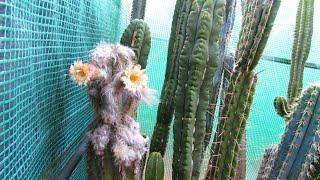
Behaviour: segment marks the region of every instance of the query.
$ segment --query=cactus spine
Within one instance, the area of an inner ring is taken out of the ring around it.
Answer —
[[[260,58],[269,36],[275,18],[281,2],[277,0],[270,1],[256,0],[246,2],[245,17],[243,21],[240,38],[236,53],[236,63],[235,72],[231,75],[230,82],[224,97],[224,105],[221,110],[221,115],[214,139],[214,143],[211,149],[212,154],[209,162],[206,179],[233,179],[235,174],[235,170],[237,166],[237,158],[239,150],[239,145],[245,131],[246,123],[255,90],[257,76],[254,69]]]
[[[142,69],[146,69],[147,61],[151,45],[151,38],[150,31],[148,26],[144,21],[139,19],[136,19],[131,21],[129,25],[125,30],[121,37],[120,44],[130,47],[135,53],[136,57],[137,58],[135,63],[136,63],[140,64]]]
[[[304,66],[309,54],[310,49],[313,30],[313,24],[314,4],[314,0],[300,0],[297,12],[293,46],[292,50],[291,61],[290,78],[288,86],[288,101],[285,106],[285,97],[276,97],[275,102],[280,102],[275,104],[275,108],[278,114],[284,118],[288,119],[293,108],[301,92],[302,87],[303,83],[303,78]]]
[[[277,151],[274,156],[271,157],[269,161],[271,162],[265,169],[262,179],[302,179],[306,178],[310,164],[312,163],[316,153],[320,140],[319,134],[320,126],[319,124],[320,120],[320,84],[312,85],[304,91],[299,101],[292,114],[288,125],[280,143]]]
[[[147,162],[146,172],[145,176],[145,180],[163,180],[164,176],[164,163],[161,154],[157,152],[154,152],[150,154]]]
[[[215,112],[218,102],[217,102],[220,90],[222,95],[228,84],[229,78],[233,70],[234,58],[233,54],[229,52],[229,43],[234,22],[236,5],[236,0],[226,0],[226,8],[224,16],[224,23],[222,28],[220,40],[219,45],[219,65],[217,70],[214,76],[212,87],[210,94],[210,99],[209,112],[207,113],[205,143],[204,151],[206,149],[210,141]],[[223,86],[221,90],[220,87],[222,82]],[[221,100],[219,104],[223,103]]]
[[[182,49],[185,38],[187,18],[190,11],[192,0],[177,0],[176,2],[174,14],[172,23],[171,34],[169,42],[167,62],[164,84],[162,90],[160,99],[160,103],[158,107],[157,116],[157,120],[152,137],[150,147],[150,152],[160,152],[164,156],[169,135],[169,131],[173,116],[174,108],[174,102],[175,92],[177,87],[177,83],[179,62],[178,56],[179,57]]]
[[[281,179],[286,178],[292,179],[301,178],[305,178],[308,173],[316,172],[312,168],[314,164],[310,165],[311,159],[316,159],[315,152],[318,148],[313,146],[319,146],[318,131],[317,122],[308,116],[311,115],[317,116],[316,112],[312,112],[312,106],[316,101],[312,100],[312,96],[308,97],[308,91],[311,91],[312,87],[309,88],[301,98],[299,103],[297,104],[299,94],[301,93],[304,65],[307,59],[310,50],[313,27],[314,0],[300,0],[297,12],[295,32],[292,53],[290,81],[288,87],[288,103],[284,97],[276,97],[273,103],[278,114],[286,119],[287,124],[285,132],[279,145],[279,150],[273,154],[273,157],[269,158],[270,163],[265,167],[261,164],[260,169],[265,170],[264,174],[259,174],[260,179],[272,178],[276,177]],[[304,102],[309,102],[309,104],[303,106]],[[318,132],[309,132],[312,129]],[[307,156],[306,159],[298,156]],[[304,155],[300,154],[302,152],[306,153]],[[313,139],[310,143],[310,138]],[[311,144],[304,143],[306,142]]]
[[[266,149],[263,157],[261,163],[258,173],[257,180],[260,180],[265,179],[264,173],[267,171],[270,172],[270,168],[272,163],[272,159],[274,159],[278,150],[278,145],[273,145],[267,148]]]
[[[302,86],[303,75],[304,65],[308,57],[311,45],[312,34],[313,30],[313,22],[314,4],[314,0],[300,0],[296,20],[295,35],[292,53],[292,63],[290,77],[288,92],[288,101],[289,105],[296,101],[296,98],[298,98],[301,92]]]

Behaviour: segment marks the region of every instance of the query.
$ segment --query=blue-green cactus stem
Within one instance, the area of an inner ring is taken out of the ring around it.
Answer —
[[[311,164],[317,149],[319,142],[319,135],[320,109],[320,88],[319,84],[311,86],[304,92],[297,105],[293,113],[290,117],[290,120],[285,132],[279,145],[277,155],[272,158],[273,164],[269,167],[270,171],[265,171],[265,176],[270,179],[292,179],[305,178],[310,164]]]
[[[312,163],[309,167],[308,172],[309,173],[306,178],[308,180],[320,179],[320,155],[319,150],[318,148],[316,156],[313,158],[313,162]]]
[[[257,180],[260,180],[265,179],[265,175],[264,175],[266,171],[267,171],[269,170],[265,167],[270,167],[271,163],[272,163],[271,160],[275,153],[276,155],[277,151],[277,147],[279,146],[275,145],[272,145],[274,146],[271,146],[265,149],[265,151],[264,155],[260,164],[261,164],[258,172]]]

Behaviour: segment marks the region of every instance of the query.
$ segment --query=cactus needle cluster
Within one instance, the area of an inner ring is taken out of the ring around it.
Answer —
[[[235,176],[235,171],[237,167],[237,163],[239,151],[239,145],[245,132],[246,123],[254,95],[257,76],[254,69],[258,62],[265,47],[275,19],[281,1],[277,0],[272,1],[254,0],[252,1],[246,1],[244,12],[245,15],[242,23],[242,27],[236,53],[236,62],[235,69],[230,78],[230,82],[223,98],[224,104],[221,110],[218,125],[211,150],[212,154],[209,162],[206,179],[233,179]]]

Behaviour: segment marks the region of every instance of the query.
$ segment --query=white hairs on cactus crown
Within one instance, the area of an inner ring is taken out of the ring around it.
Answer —
[[[90,59],[96,64],[101,67],[103,66],[101,65],[106,65],[111,63],[113,64],[117,64],[120,66],[128,66],[132,64],[133,64],[133,60],[135,57],[135,53],[128,47],[122,45],[116,44],[118,45],[112,44],[107,44],[106,42],[102,41],[96,47],[96,48],[91,51]],[[125,67],[120,67],[123,68]]]
[[[118,110],[117,104],[120,97],[117,87],[118,87],[118,83],[122,83],[120,81],[121,74],[119,73],[115,75],[113,81],[107,85],[103,87],[101,91],[101,95],[103,106],[101,113],[104,120],[104,123],[111,124],[115,123],[117,120],[115,117]]]

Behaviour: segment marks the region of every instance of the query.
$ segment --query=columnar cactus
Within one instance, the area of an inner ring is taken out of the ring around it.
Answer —
[[[267,148],[266,147],[265,153],[262,159],[260,167],[258,173],[257,180],[261,180],[265,177],[263,177],[266,170],[267,170],[266,167],[270,167],[272,163],[272,159],[274,159],[276,154],[278,150],[278,145],[273,145],[271,146]]]
[[[221,114],[211,150],[212,154],[209,162],[206,179],[233,179],[235,175],[235,170],[237,166],[237,160],[239,149],[239,145],[245,131],[246,123],[255,90],[257,76],[254,69],[260,58],[269,36],[275,18],[280,5],[280,0],[274,0],[266,1],[262,0],[246,1],[245,15],[243,22],[239,41],[236,53],[236,65],[234,73],[231,75],[230,82],[224,97],[224,105],[221,110]]]
[[[293,108],[301,92],[302,87],[303,83],[303,78],[304,66],[309,54],[310,49],[313,30],[313,24],[314,4],[314,0],[300,0],[297,12],[295,29],[294,40],[292,51],[291,59],[290,80],[288,86],[288,101],[287,103],[284,97],[276,97],[275,102],[275,108],[278,114],[284,118],[288,119]]]
[[[311,45],[312,34],[313,30],[313,22],[314,4],[314,0],[301,0],[299,4],[297,15],[295,31],[295,35],[292,52],[291,70],[290,77],[288,92],[288,101],[289,105],[293,103],[300,94],[301,92],[303,80],[303,75],[304,65],[308,57]]]
[[[164,163],[161,154],[158,152],[154,152],[150,154],[147,163],[145,176],[145,180],[163,180],[164,176]]]
[[[209,103],[209,94],[214,74],[218,65],[219,47],[218,42],[223,22],[223,16],[225,8],[225,0],[195,0],[192,4],[190,13],[187,21],[186,38],[184,42],[183,48],[179,57],[179,63],[178,84],[175,99],[175,120],[173,128],[174,135],[173,172],[173,179],[197,179],[200,173],[202,150],[203,152],[206,121],[206,114]]]
[[[79,84],[84,84],[88,86],[88,93],[94,107],[95,113],[95,117],[88,130],[87,134],[87,138],[89,142],[88,151],[88,179],[124,179],[129,176],[135,179],[141,179],[143,159],[147,150],[148,139],[141,134],[139,124],[135,119],[135,113],[139,102],[143,101],[148,104],[155,102],[154,91],[148,87],[145,70],[140,68],[146,66],[148,53],[150,48],[150,33],[146,24],[140,20],[134,20],[126,30],[121,40],[124,44],[129,46],[110,44],[102,42],[91,52],[89,63],[85,64],[78,60],[70,69],[70,76]]]
[[[229,48],[229,44],[235,18],[236,0],[226,0],[226,8],[224,16],[224,22],[221,33],[220,37],[219,46],[219,65],[217,70],[214,76],[212,87],[210,94],[210,99],[209,112],[207,113],[205,143],[204,151],[206,149],[210,141],[215,111],[218,103],[218,97],[220,93],[220,87],[222,82],[223,86],[221,90],[223,95],[223,92],[226,88],[228,84],[229,78],[233,70],[234,60],[234,55],[230,52]]]
[[[179,65],[179,57],[181,53],[186,36],[186,25],[188,16],[190,12],[191,5],[193,0],[177,0],[176,2],[174,14],[172,22],[171,34],[170,37],[168,51],[167,64],[164,83],[161,94],[160,101],[158,108],[156,125],[155,125],[151,141],[150,152],[160,152],[164,156],[168,140],[169,135],[169,131],[173,116],[174,110],[174,99],[177,86],[178,71]]]
[[[313,161],[320,142],[320,138],[319,134],[320,128],[320,84],[316,84],[310,86],[304,91],[293,112],[290,118],[289,123],[284,134],[283,134],[281,142],[278,146],[278,150],[269,158],[269,162],[266,167],[263,163],[261,166],[265,166],[263,172],[262,179],[302,179],[306,178],[310,166]]]
[[[246,149],[247,143],[246,134],[244,134],[240,143],[239,148],[239,152],[238,157],[237,159],[238,163],[236,167],[235,174],[235,180],[244,180],[246,176]]]
[[[133,63],[135,63],[140,64],[142,69],[146,69],[147,61],[148,57],[151,46],[151,38],[150,31],[148,26],[144,21],[139,19],[136,19],[131,21],[129,25],[125,30],[121,37],[120,44],[130,47],[135,53],[136,57],[136,62]]]
[[[133,0],[132,10],[131,15],[131,20],[138,19],[144,19],[146,5],[146,1],[148,0]]]

